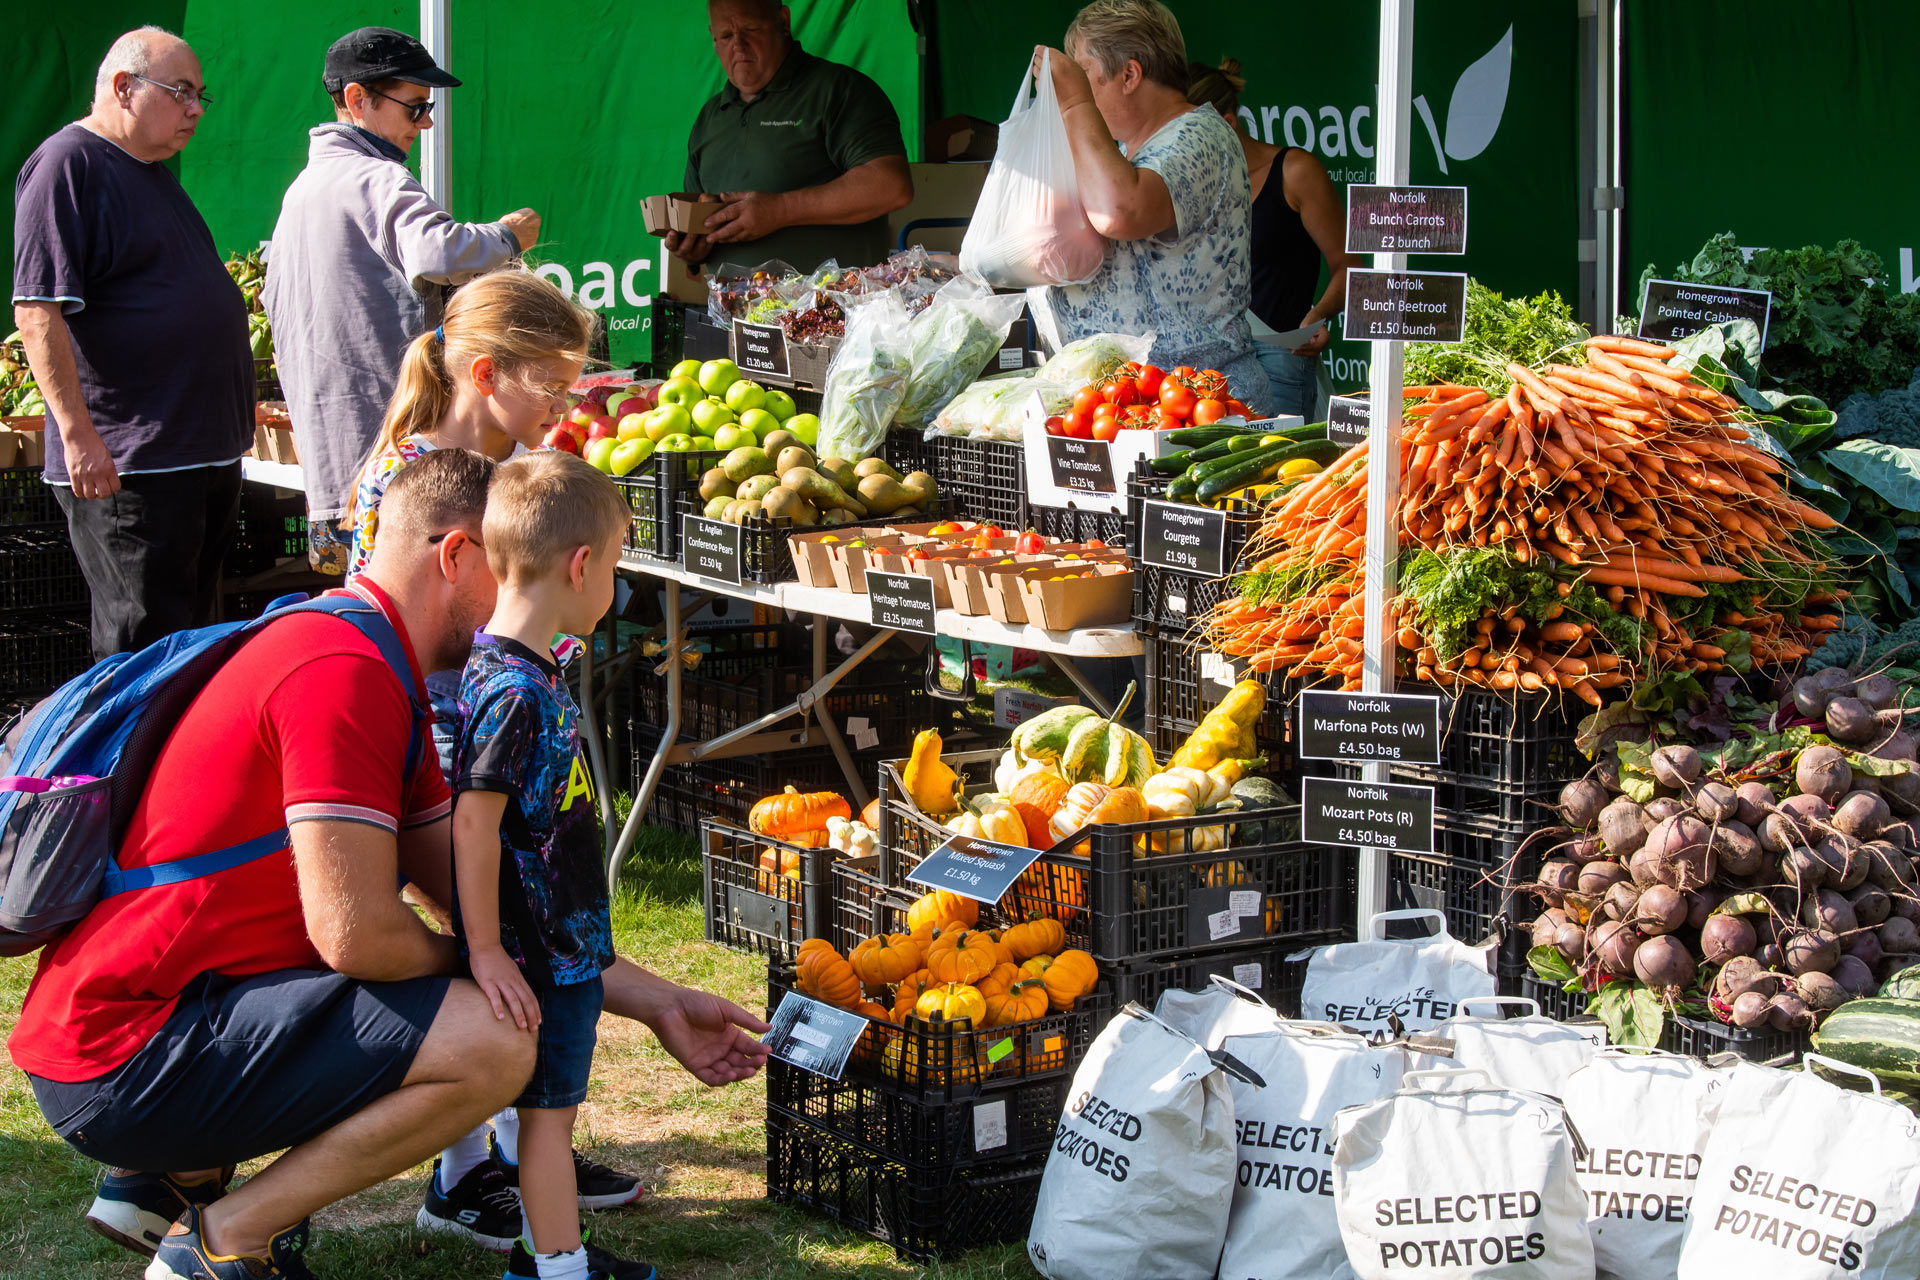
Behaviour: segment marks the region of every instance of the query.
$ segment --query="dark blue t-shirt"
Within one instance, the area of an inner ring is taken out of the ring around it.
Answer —
[[[558,665],[514,640],[477,631],[458,695],[459,736],[452,783],[455,796],[474,789],[507,796],[500,834],[502,854],[499,915],[503,947],[537,986],[540,973],[528,965],[529,945],[543,952],[556,987],[593,979],[613,962],[608,895],[597,827],[593,785],[576,730],[577,712]],[[525,914],[512,902],[516,869]],[[540,936],[530,941],[515,921],[528,921]],[[456,893],[455,926],[465,945]]]
[[[254,433],[254,376],[244,301],[218,255],[209,228],[165,164],[142,162],[77,123],[52,135],[28,158],[15,183],[14,300],[59,300],[71,333],[79,381],[93,423],[121,472],[155,471],[231,462],[247,453]],[[47,480],[67,481],[58,423],[48,415]]]

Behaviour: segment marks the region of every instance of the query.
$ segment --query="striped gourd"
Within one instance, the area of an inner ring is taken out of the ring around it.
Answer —
[[[1920,1089],[1920,1000],[1877,997],[1849,1001],[1828,1015],[1812,1038],[1817,1052],[1872,1072],[1885,1084],[1911,1090]]]
[[[1879,989],[1878,995],[1882,997],[1916,1000],[1920,1000],[1920,965],[1913,965],[1898,971],[1888,978]]]

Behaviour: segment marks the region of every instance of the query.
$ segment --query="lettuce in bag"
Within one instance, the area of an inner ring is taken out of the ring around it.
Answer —
[[[907,308],[897,292],[890,290],[863,299],[844,298],[841,304],[849,309],[845,336],[829,366],[823,393],[817,456],[857,461],[876,454],[906,393],[909,370]]]
[[[963,276],[943,286],[927,309],[912,319],[908,334],[910,370],[906,393],[895,419],[905,427],[920,427],[979,376],[993,358],[1025,306],[1024,295],[997,296],[979,279]]]

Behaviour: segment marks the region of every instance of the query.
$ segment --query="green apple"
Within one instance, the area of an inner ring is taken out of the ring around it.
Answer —
[[[817,415],[797,413],[783,423],[786,430],[790,431],[806,445],[811,448],[817,444],[820,424]]]
[[[780,422],[785,423],[797,413],[797,406],[792,396],[782,389],[769,389],[766,393],[765,408]]]
[[[764,407],[768,398],[768,392],[759,383],[743,378],[735,382],[725,390],[725,399],[726,405],[737,414],[743,414],[747,411]]]
[[[634,395],[625,391],[620,391],[609,397],[606,402],[603,410],[606,415],[612,418],[617,422],[628,411],[625,407],[627,403],[636,399]]]
[[[691,417],[686,409],[677,404],[664,404],[647,415],[645,430],[647,438],[658,444],[668,437],[689,433],[692,427]]]
[[[657,451],[674,453],[690,451],[695,448],[695,441],[690,435],[683,433],[675,433],[666,436],[657,443]]]
[[[702,362],[694,359],[686,359],[679,362],[670,370],[669,378],[682,377],[697,380],[702,366]]]
[[[615,476],[625,476],[649,458],[656,448],[655,442],[642,437],[620,441],[611,454],[611,473]]]
[[[732,385],[740,379],[740,373],[733,360],[721,358],[707,361],[700,368],[698,378],[700,386],[710,395],[723,396]]]
[[[696,433],[692,438],[692,446],[693,451],[710,452],[718,452],[715,439],[711,436]]]
[[[694,378],[676,375],[670,378],[661,386],[658,397],[658,404],[663,405],[672,404],[690,409],[692,405],[704,398],[705,393]]]
[[[735,421],[734,413],[719,399],[708,397],[694,403],[690,408],[692,421],[702,434],[711,435],[720,427]]]
[[[645,425],[650,411],[626,413],[617,420],[616,435],[622,442],[646,438]]]
[[[770,433],[780,428],[780,420],[765,408],[751,408],[741,414],[740,425],[754,434],[756,443]]]
[[[757,445],[757,438],[752,431],[740,423],[728,423],[720,426],[713,434],[716,449],[729,452],[738,447]]]
[[[614,437],[609,436],[596,439],[590,442],[585,450],[584,457],[587,462],[603,473],[612,474],[612,456],[620,442]]]

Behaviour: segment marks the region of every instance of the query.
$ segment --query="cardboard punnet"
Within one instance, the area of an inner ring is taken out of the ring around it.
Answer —
[[[1028,571],[1015,577],[1011,584],[1020,595],[1026,620],[1051,632],[1124,623],[1132,613],[1133,577],[1131,567],[1108,562],[1094,565],[1094,576],[1053,581],[1045,570]]]

